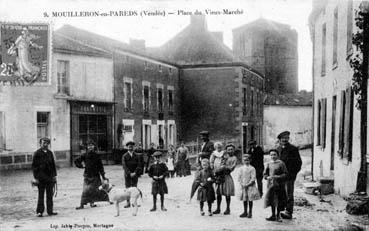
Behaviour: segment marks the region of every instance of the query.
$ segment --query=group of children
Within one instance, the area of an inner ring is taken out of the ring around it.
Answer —
[[[214,187],[215,182],[218,186],[220,181],[224,181],[222,171],[227,170],[224,167],[225,159],[220,147],[216,145],[215,154],[211,156],[210,160],[206,158],[201,159],[201,167],[196,173],[193,185],[196,185],[197,191],[197,199],[200,204],[200,213],[203,217],[205,213],[203,209],[206,201],[208,206],[209,216],[213,216],[212,208],[212,204],[216,199]],[[264,177],[267,181],[267,192],[265,195],[265,208],[270,206],[272,211],[272,215],[265,219],[269,221],[276,221],[281,222],[280,213],[284,208],[286,201],[286,195],[284,181],[287,175],[286,165],[282,161],[278,159],[279,154],[277,150],[273,149],[269,151],[271,161],[265,165]],[[252,218],[253,201],[261,199],[256,182],[256,172],[254,167],[250,165],[251,157],[248,153],[243,156],[243,166],[239,168],[237,180],[240,186],[239,198],[243,203],[244,210],[240,217],[243,218]],[[168,170],[167,165],[161,161],[162,152],[155,152],[153,156],[155,161],[150,167],[148,171],[149,175],[153,180],[152,184],[153,208],[149,211],[155,211],[156,207],[157,193],[161,198],[161,210],[166,211],[164,204],[164,194],[168,194],[168,189],[165,180],[165,175]]]

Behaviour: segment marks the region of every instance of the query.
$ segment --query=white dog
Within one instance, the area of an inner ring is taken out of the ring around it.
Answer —
[[[142,199],[142,192],[136,187],[131,187],[126,189],[122,189],[114,187],[115,186],[105,182],[99,187],[99,190],[102,190],[106,192],[109,196],[110,201],[115,203],[117,213],[116,216],[119,216],[119,203],[125,201],[125,200],[129,201],[133,201],[132,206],[134,210],[133,214],[131,215],[136,216],[138,211],[138,206],[137,201],[141,196],[141,201]]]

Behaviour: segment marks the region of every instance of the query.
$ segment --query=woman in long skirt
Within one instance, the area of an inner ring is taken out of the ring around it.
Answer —
[[[97,207],[93,202],[104,201],[109,201],[108,195],[104,192],[99,190],[98,188],[101,184],[100,174],[102,179],[106,181],[103,165],[101,160],[99,156],[96,152],[96,146],[94,142],[90,140],[87,145],[87,149],[86,153],[77,158],[75,161],[76,167],[83,168],[82,162],[84,162],[85,167],[84,176],[84,181],[82,194],[81,199],[80,206],[75,209],[83,209],[86,204],[90,203],[90,207]]]

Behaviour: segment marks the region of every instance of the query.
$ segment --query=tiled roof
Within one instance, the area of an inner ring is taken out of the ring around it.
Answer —
[[[98,49],[85,45],[78,41],[76,41],[72,39],[62,35],[57,32],[54,32],[53,37],[53,47],[54,51],[64,53],[69,53],[86,55],[97,56],[108,57],[112,57],[111,54],[101,49]]]
[[[312,106],[312,101],[313,99],[312,92],[300,91],[299,93],[278,95],[267,94],[265,99],[264,101],[264,105],[268,105],[287,106]]]
[[[128,44],[120,41],[85,30],[69,25],[65,25],[56,31],[59,34],[81,43],[97,49],[101,49],[112,54],[116,51],[121,51],[154,59],[158,61],[173,65],[173,63],[166,60],[164,60],[157,56],[150,54],[144,50],[140,50],[136,49]]]
[[[169,41],[159,48],[153,49],[150,51],[167,60],[173,61],[179,65],[207,64],[214,63],[218,63],[233,62],[233,54],[231,50],[227,47],[220,41],[209,31],[205,28],[199,29],[194,24],[190,24]]]

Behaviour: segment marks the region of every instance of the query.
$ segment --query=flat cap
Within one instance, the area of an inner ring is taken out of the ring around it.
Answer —
[[[288,135],[289,137],[290,133],[289,131],[284,131],[280,133],[277,137],[279,139],[280,139],[284,136]]]
[[[132,141],[128,141],[126,144],[126,146],[130,145],[134,145],[136,144]]]
[[[47,137],[43,137],[41,138],[40,139],[40,143],[43,141],[48,142],[46,143],[50,144],[50,139]]]
[[[250,145],[256,144],[256,141],[255,140],[251,140],[247,143]]]
[[[158,151],[154,152],[153,155],[155,157],[163,155],[162,154],[162,152]]]
[[[211,134],[207,131],[202,131],[201,130],[200,135],[208,135]]]

